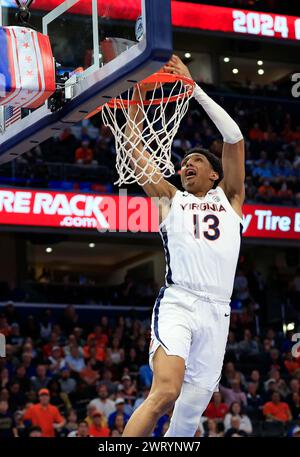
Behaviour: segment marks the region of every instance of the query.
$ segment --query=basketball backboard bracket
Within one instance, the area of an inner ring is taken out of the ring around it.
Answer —
[[[59,110],[52,113],[45,105],[34,111],[26,117],[6,130],[0,137],[0,164],[14,159],[66,128],[80,121],[102,104],[133,86],[137,81],[141,81],[159,70],[170,58],[173,50],[172,41],[171,8],[171,0],[142,0],[142,9],[145,31],[143,38],[136,44],[102,67],[99,67],[99,61],[96,53],[94,62],[83,77],[79,77],[73,88],[73,98]],[[80,0],[67,0],[59,6],[72,6]],[[46,24],[51,22],[51,16],[47,15]],[[97,2],[93,0],[94,12]],[[97,47],[97,40],[94,36],[94,43]]]

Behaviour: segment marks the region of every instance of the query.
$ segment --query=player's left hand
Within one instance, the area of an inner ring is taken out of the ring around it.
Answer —
[[[158,85],[159,84],[155,82],[149,83],[145,82],[141,82],[139,85],[141,91],[143,92],[147,92],[152,91],[156,89]]]
[[[169,62],[165,65],[164,70],[165,71],[169,73],[175,74],[187,77],[191,79],[193,79],[190,72],[188,68],[177,55],[173,55]]]

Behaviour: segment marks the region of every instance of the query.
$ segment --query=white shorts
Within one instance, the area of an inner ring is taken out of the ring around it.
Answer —
[[[162,346],[167,355],[181,356],[185,361],[186,368],[184,381],[195,384],[212,392],[218,390],[228,335],[231,309],[228,301],[215,298],[206,294],[200,295],[173,285],[167,288],[162,288],[156,301],[152,317],[150,350],[149,351],[149,363],[153,371],[153,357],[158,347]]]

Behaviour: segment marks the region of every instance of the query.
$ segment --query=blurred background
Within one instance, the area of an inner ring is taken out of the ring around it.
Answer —
[[[101,234],[89,227],[89,222],[79,217],[63,228],[56,215],[45,223],[32,212],[20,218],[15,207],[3,204],[6,195],[34,200],[37,192],[52,192],[52,197],[70,192],[97,195],[117,195],[114,139],[110,131],[102,125],[98,115],[60,133],[15,161],[0,167],[0,332],[7,338],[7,357],[0,359],[0,437],[17,436],[87,434],[95,436],[121,436],[124,425],[134,410],[148,395],[152,377],[148,362],[151,310],[164,279],[164,255],[158,233],[150,230],[135,234],[127,232]],[[299,73],[300,19],[298,2],[269,0],[193,1],[173,2],[174,50],[189,67],[195,79],[205,91],[226,109],[240,125],[246,141],[246,214],[252,216],[250,229],[245,231],[234,287],[230,332],[219,394],[215,395],[199,426],[200,436],[298,436],[300,431],[300,353],[291,352],[300,326],[300,123],[299,100],[291,75]],[[52,26],[55,53],[64,70],[90,66],[91,59],[90,18],[84,14],[68,13]],[[221,136],[193,100],[189,112],[182,122],[172,149],[176,172],[171,181],[180,188],[180,163],[185,151],[199,144],[220,156],[222,149]],[[43,387],[49,390],[51,404],[57,407],[61,416],[61,426],[50,432],[45,430],[43,421],[33,430],[31,421],[22,414],[42,399],[39,392]],[[101,24],[102,36],[119,36],[134,40],[134,25],[128,16],[128,6],[125,1],[119,17]],[[290,221],[284,228],[278,221],[260,226],[259,209]],[[32,24],[39,30],[45,3],[37,0],[32,9]],[[171,412],[157,423],[155,436],[163,436],[169,422]],[[5,23],[14,23],[14,8],[4,8]],[[129,196],[143,195],[138,186],[128,186]],[[47,1],[47,10],[60,3]],[[71,45],[79,32],[76,50]]]

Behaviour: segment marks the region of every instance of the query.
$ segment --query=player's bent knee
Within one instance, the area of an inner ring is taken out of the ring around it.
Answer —
[[[178,388],[175,386],[171,386],[166,389],[164,389],[160,392],[159,392],[162,399],[167,405],[168,406],[172,407],[176,401],[180,394],[180,388]]]
[[[180,393],[180,389],[175,386],[166,386],[168,385],[158,388],[152,393],[147,397],[152,404],[153,413],[158,415],[163,414],[167,411],[171,409],[174,405]]]

